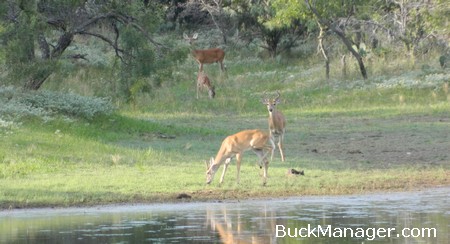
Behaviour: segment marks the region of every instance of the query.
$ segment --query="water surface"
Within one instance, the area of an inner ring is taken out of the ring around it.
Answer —
[[[450,206],[449,201],[450,187],[443,187],[414,192],[342,196],[304,197],[281,199],[272,199],[224,202],[159,204],[120,206],[104,206],[92,208],[42,209],[13,210],[0,212],[0,243],[450,243]]]

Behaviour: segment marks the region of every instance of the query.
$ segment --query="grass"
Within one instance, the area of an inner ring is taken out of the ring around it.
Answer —
[[[189,193],[194,201],[332,194],[351,194],[376,191],[409,190],[424,187],[450,184],[450,156],[447,150],[449,143],[448,139],[450,103],[445,74],[431,86],[376,86],[372,84],[383,84],[383,79],[343,81],[339,80],[325,81],[319,78],[322,70],[315,66],[307,68],[273,62],[260,63],[251,58],[228,64],[228,73],[221,76],[216,65],[205,67],[216,86],[217,98],[210,101],[204,93],[200,100],[195,99],[195,66],[188,62],[181,66],[172,83],[150,94],[141,94],[133,105],[122,106],[116,113],[90,119],[58,117],[49,121],[28,116],[13,124],[3,122],[4,126],[0,126],[0,209],[51,206],[72,206],[123,203],[176,201],[176,196],[181,193]],[[256,165],[256,156],[249,152],[244,155],[240,184],[235,184],[236,170],[233,164],[228,171],[223,185],[219,185],[220,169],[212,185],[204,185],[205,161],[216,153],[224,137],[240,130],[254,128],[267,128],[267,112],[260,99],[264,91],[274,94],[275,90],[281,90],[283,103],[278,106],[287,117],[288,123],[285,147],[287,162],[282,164],[277,151],[274,161],[270,163],[268,185],[263,188],[260,175],[261,171]],[[289,168],[305,169],[305,176],[286,176]],[[385,78],[390,82],[405,79],[401,75]],[[426,79],[420,72],[411,79]]]

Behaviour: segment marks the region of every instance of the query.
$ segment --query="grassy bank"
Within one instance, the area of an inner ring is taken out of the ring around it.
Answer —
[[[449,153],[450,109],[448,86],[448,74],[440,72],[431,76],[420,72],[396,75],[368,80],[338,80],[324,81],[319,78],[321,69],[275,64],[262,67],[250,60],[245,60],[247,69],[242,70],[243,63],[229,64],[227,75],[219,75],[216,66],[206,67],[216,86],[217,98],[209,101],[205,93],[200,100],[195,99],[195,67],[188,62],[175,77],[179,82],[161,88],[150,94],[142,94],[131,106],[122,106],[116,113],[89,118],[70,118],[63,116],[45,119],[28,116],[9,122],[3,120],[0,130],[0,209],[29,207],[90,205],[116,203],[175,201],[178,194],[186,193],[194,200],[213,200],[330,194],[349,194],[375,191],[410,190],[425,187],[450,184],[450,157]],[[281,90],[283,103],[278,106],[288,119],[285,147],[287,162],[282,163],[277,151],[274,161],[270,163],[268,185],[263,188],[256,156],[249,152],[244,155],[240,184],[235,184],[236,170],[233,164],[229,169],[222,186],[218,185],[219,171],[212,185],[205,185],[205,168],[204,161],[215,155],[224,137],[240,130],[254,128],[267,129],[267,112],[259,99],[265,90],[272,94],[276,90]],[[292,168],[305,170],[305,176],[290,176],[285,173]]]
[[[295,112],[287,110],[287,115],[291,115],[286,144],[287,162],[282,164],[277,153],[269,169],[269,181],[266,187],[261,186],[260,169],[255,165],[256,156],[248,152],[244,157],[240,186],[235,183],[235,167],[230,167],[223,186],[218,185],[218,176],[211,186],[204,185],[204,161],[215,154],[223,138],[227,133],[254,126],[250,122],[252,115],[231,119],[227,116],[188,116],[181,114],[158,118],[152,118],[153,122],[145,121],[150,117],[149,113],[136,117],[114,116],[88,123],[71,123],[56,121],[43,124],[39,122],[29,122],[2,135],[0,182],[2,186],[0,198],[1,208],[20,207],[87,205],[132,202],[175,201],[178,194],[187,193],[195,200],[239,199],[255,197],[268,197],[331,194],[346,194],[390,190],[408,190],[437,185],[448,185],[450,176],[448,152],[444,150],[448,144],[449,119],[439,112],[428,114],[407,114],[378,118],[353,111],[349,114],[337,115],[316,112],[294,117]],[[305,169],[305,176],[286,176],[288,168]],[[264,128],[266,119],[262,116],[256,120],[256,127]],[[206,129],[208,124],[215,124]]]

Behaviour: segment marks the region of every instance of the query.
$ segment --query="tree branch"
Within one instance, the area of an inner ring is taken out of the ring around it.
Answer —
[[[50,47],[43,34],[44,33],[40,33],[38,36],[38,41],[40,49],[42,54],[42,58],[45,59],[49,59],[50,57]]]
[[[73,55],[69,55],[65,58],[78,59],[82,59],[88,61],[90,61],[85,57],[89,54],[75,54]]]
[[[164,45],[154,40],[144,28],[140,25],[134,21],[134,19],[127,16],[126,16],[112,12],[107,15],[109,19],[110,18],[113,18],[122,23],[126,24],[130,24],[136,29],[143,33],[146,38],[159,49],[162,47],[166,47]]]
[[[84,31],[81,31],[77,33],[81,35],[86,35],[93,36],[100,39],[105,42],[109,44],[110,46],[114,48],[116,55],[116,56],[120,58],[122,62],[125,62],[123,58],[119,53],[126,53],[123,49],[119,48],[117,44],[117,38],[115,42],[114,42],[101,34]]]
[[[137,23],[136,23],[135,19],[129,16],[127,16],[114,12],[109,12],[107,13],[98,15],[90,19],[78,27],[73,30],[74,34],[80,34],[85,33],[88,28],[100,21],[106,19],[113,19],[124,24],[129,24],[131,25],[136,29],[143,33],[146,38],[154,45],[159,49],[159,48],[164,47],[164,45],[154,40],[144,28]]]

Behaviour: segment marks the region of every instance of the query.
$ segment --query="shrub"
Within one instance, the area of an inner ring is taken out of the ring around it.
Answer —
[[[24,117],[37,117],[44,120],[48,120],[58,116],[63,116],[75,118],[81,118],[90,120],[97,116],[110,114],[114,111],[114,107],[109,100],[105,98],[85,97],[72,93],[68,93],[48,91],[27,92],[16,89],[12,87],[0,87],[0,116],[7,120],[17,120]]]

